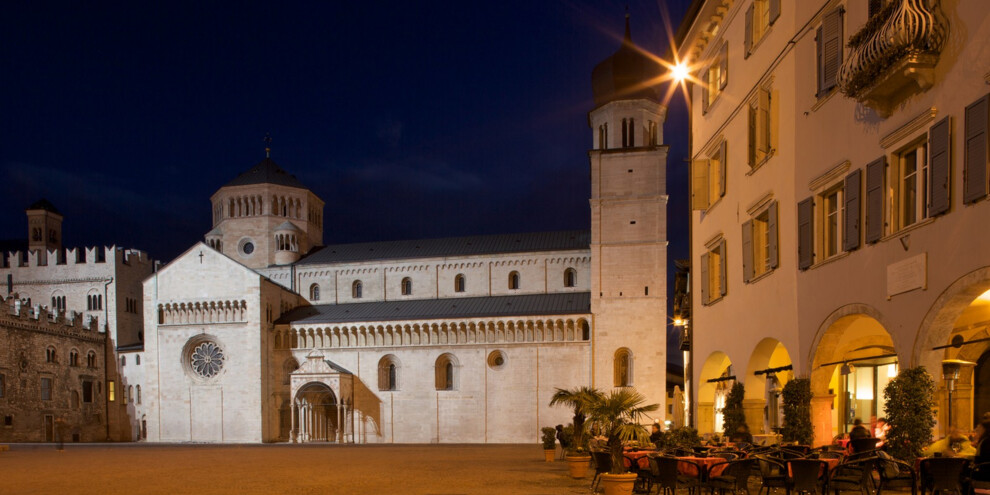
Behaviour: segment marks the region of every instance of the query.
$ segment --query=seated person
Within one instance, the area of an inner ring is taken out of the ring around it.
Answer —
[[[850,440],[855,440],[860,439],[871,438],[871,435],[868,429],[864,427],[861,419],[858,418],[854,420],[854,425],[853,429],[849,432],[849,436]]]
[[[651,427],[650,442],[656,445],[656,444],[660,442],[663,434],[658,423],[653,423]]]
[[[924,449],[924,456],[929,457],[939,454],[944,457],[956,457],[975,456],[977,452],[975,447],[971,443],[968,438],[964,435],[956,428],[952,428],[947,436],[933,443]]]
[[[885,443],[885,439],[886,435],[890,428],[887,423],[885,418],[879,418],[876,423],[874,430],[874,437],[878,439],[877,448],[882,448]]]

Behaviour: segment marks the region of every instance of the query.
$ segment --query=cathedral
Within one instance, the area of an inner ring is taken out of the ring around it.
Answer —
[[[666,112],[653,81],[660,68],[632,45],[627,22],[626,36],[617,52],[596,67],[592,76],[595,108],[590,112],[591,229],[349,244],[324,244],[324,200],[270,158],[270,149],[263,160],[218,189],[211,199],[212,227],[199,242],[165,265],[149,264],[143,254],[134,258],[143,270],[139,281],[111,276],[103,322],[116,347],[105,376],[119,376],[124,405],[117,439],[157,442],[533,443],[541,427],[570,422],[571,410],[547,405],[557,387],[633,387],[651,402],[666,403],[666,158],[661,131]],[[35,300],[67,312],[84,300],[73,296],[68,304],[56,294],[73,284],[69,266],[37,261],[38,252],[56,258],[61,251],[40,246],[29,252],[35,261],[23,263],[24,254],[9,252],[0,273],[8,277],[8,292],[24,300],[29,286]],[[31,286],[32,272],[50,271],[45,284]],[[124,314],[134,315],[134,325],[120,322]]]

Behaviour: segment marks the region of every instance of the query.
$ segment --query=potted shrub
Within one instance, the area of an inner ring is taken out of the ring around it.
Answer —
[[[747,428],[743,404],[745,392],[743,383],[736,382],[731,388],[726,398],[725,405],[722,410],[723,418],[723,428],[725,440],[729,440],[737,431],[740,427]]]
[[[611,468],[608,474],[602,474],[602,481],[606,495],[626,495],[631,494],[636,477],[635,473],[627,474],[623,458],[623,442],[632,440],[641,442],[649,440],[649,432],[641,423],[647,413],[655,411],[659,408],[659,404],[643,404],[646,400],[645,396],[628,388],[619,388],[606,395],[602,395],[587,406],[586,411],[589,418],[598,424],[606,441],[606,446],[611,458]]]
[[[798,378],[790,381],[786,384],[782,392],[783,396],[783,407],[784,419],[781,434],[784,442],[795,442],[801,445],[811,445],[813,440],[813,426],[811,422],[811,402],[812,396],[810,384],[810,380],[806,378]]]
[[[890,428],[885,437],[887,451],[894,457],[904,460],[911,460],[922,456],[922,450],[932,442],[932,431],[935,425],[934,411],[935,407],[935,381],[923,366],[901,370],[884,388],[886,418]]]
[[[553,462],[555,457],[556,450],[555,446],[556,442],[556,430],[552,427],[544,427],[541,429],[542,435],[542,442],[545,454],[545,458],[546,462]]]
[[[574,410],[573,425],[566,428],[570,428],[573,433],[569,446],[565,454],[565,459],[568,463],[569,475],[574,478],[582,478],[586,475],[591,458],[587,449],[587,442],[585,438],[585,412],[590,404],[601,397],[601,392],[591,387],[580,387],[569,390],[557,389],[550,402],[550,406],[563,405],[570,406]]]

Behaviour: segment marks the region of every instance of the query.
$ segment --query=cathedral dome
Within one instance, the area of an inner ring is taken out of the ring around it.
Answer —
[[[595,106],[597,107],[613,101],[637,99],[647,99],[659,101],[659,87],[655,81],[661,74],[661,66],[633,44],[631,40],[628,15],[627,14],[624,39],[621,46],[614,54],[597,65],[592,71],[592,87]]]
[[[294,175],[290,174],[277,165],[270,157],[267,157],[250,169],[244,172],[226,184],[224,187],[261,184],[272,184],[298,188],[303,189],[307,189]]]

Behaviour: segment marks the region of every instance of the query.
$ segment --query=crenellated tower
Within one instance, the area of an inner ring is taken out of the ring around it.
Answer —
[[[660,102],[657,82],[661,67],[632,43],[627,14],[624,40],[616,53],[595,67],[592,78],[595,107],[588,115],[593,132],[593,148],[589,153],[591,172],[591,242],[592,264],[591,309],[594,316],[593,361],[593,385],[598,388],[633,387],[652,403],[665,404],[666,366],[666,214],[668,198],[665,191],[665,176],[668,147],[663,143],[661,130],[667,110]]]
[[[291,175],[277,165],[270,157],[270,148],[266,148],[265,159],[220,188],[211,198],[213,209],[213,228],[205,236],[205,242],[224,254],[253,269],[293,263],[312,248],[323,245],[323,201]]]
[[[28,225],[28,249],[38,251],[41,256],[46,256],[46,252],[60,250],[62,246],[62,226],[63,216],[51,202],[46,199],[42,199],[30,205],[26,210]]]

